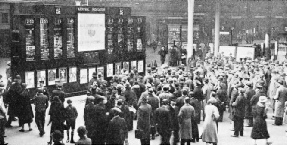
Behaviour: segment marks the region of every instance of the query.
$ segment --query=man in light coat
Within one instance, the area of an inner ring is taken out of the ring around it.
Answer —
[[[286,96],[287,98],[287,88],[283,86],[284,82],[283,80],[279,80],[278,82],[279,86],[277,90],[275,97],[274,95],[275,105],[275,111],[274,113],[275,117],[275,121],[273,125],[282,125],[283,121],[284,109],[284,104],[287,99]]]

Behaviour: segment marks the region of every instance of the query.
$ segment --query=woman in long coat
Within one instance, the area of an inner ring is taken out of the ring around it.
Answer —
[[[185,104],[181,107],[178,115],[179,119],[180,130],[181,144],[184,144],[185,142],[190,143],[193,137],[192,134],[192,124],[191,122],[193,118],[194,120],[195,114],[194,108],[190,105],[190,100],[187,96],[185,99]]]
[[[270,137],[268,132],[267,125],[265,120],[267,117],[267,113],[266,115],[267,109],[265,106],[265,101],[266,103],[267,99],[265,96],[260,96],[259,99],[259,101],[256,106],[254,110],[253,109],[254,124],[252,129],[251,138],[254,139],[256,145],[256,140],[259,139],[266,139],[266,145],[269,145],[268,140],[269,136]]]
[[[212,105],[214,103],[218,101],[214,98],[209,99],[205,108],[206,117],[204,122],[203,127],[202,141],[208,143],[213,143],[213,145],[217,145],[218,139],[218,134],[217,130],[216,119],[218,119],[220,115],[219,114],[218,110],[216,106]]]
[[[33,113],[30,99],[29,95],[29,91],[26,88],[27,85],[26,84],[22,85],[24,86],[24,90],[23,91],[20,95],[21,95],[19,99],[20,102],[19,107],[19,124],[22,128],[22,129],[18,131],[23,132],[24,132],[24,124],[28,123],[29,131],[32,131],[31,124],[29,123],[32,123],[34,117]]]

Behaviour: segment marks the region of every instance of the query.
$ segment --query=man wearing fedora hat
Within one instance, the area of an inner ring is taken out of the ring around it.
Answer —
[[[252,127],[253,125],[253,117],[251,111],[252,113],[252,107],[250,103],[251,98],[256,94],[255,90],[253,90],[253,87],[252,82],[248,81],[247,83],[246,81],[246,86],[247,86],[245,94],[246,94],[246,103],[247,101],[245,108],[245,119],[246,119],[248,123],[247,127]]]
[[[91,96],[92,94],[92,96],[96,94],[96,90],[99,85],[100,87],[100,83],[98,79],[97,78],[98,76],[96,72],[93,72],[92,78],[89,82],[88,86],[88,90],[90,94]]]
[[[22,83],[22,80],[20,75],[16,75],[15,78],[15,83],[14,81],[9,89],[6,98],[7,96],[7,102],[9,105],[8,109],[8,113],[9,117],[7,123],[6,122],[6,127],[12,127],[11,124],[12,121],[14,121],[16,116],[18,116],[19,110],[19,104],[18,106],[19,101],[18,101],[21,96],[20,95],[22,91],[23,91],[25,87]]]

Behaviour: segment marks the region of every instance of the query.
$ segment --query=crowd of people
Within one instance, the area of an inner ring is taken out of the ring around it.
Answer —
[[[227,110],[234,132],[233,137],[244,136],[244,127],[252,127],[251,137],[256,145],[257,139],[266,139],[266,145],[271,144],[268,140],[269,136],[266,120],[268,109],[273,112],[274,125],[278,126],[286,122],[287,90],[286,85],[287,63],[270,62],[263,59],[235,61],[233,57],[210,57],[202,60],[194,60],[187,66],[165,67],[159,72],[156,67],[147,68],[147,73],[143,77],[133,68],[129,74],[115,75],[111,80],[104,80],[102,73],[93,73],[93,77],[88,84],[88,95],[84,110],[84,126],[79,127],[77,131],[80,138],[75,144],[123,144],[128,144],[128,131],[135,129],[135,138],[140,139],[141,145],[149,145],[151,140],[155,139],[157,135],[161,136],[161,144],[164,145],[181,143],[182,145],[201,140],[209,144],[218,145],[218,122],[222,122],[224,114]],[[0,144],[4,144],[5,127],[11,127],[11,123],[18,116],[21,133],[25,131],[24,125],[28,124],[28,131],[32,130],[31,126],[34,116],[31,104],[35,104],[35,121],[38,127],[40,137],[45,134],[44,126],[46,110],[50,104],[49,114],[50,119],[47,125],[51,124],[51,137],[50,144],[63,144],[64,130],[67,130],[67,142],[75,143],[74,138],[75,123],[78,116],[78,110],[73,106],[72,100],[67,99],[68,106],[64,108],[65,94],[62,90],[63,84],[59,82],[56,89],[50,92],[42,85],[37,90],[36,96],[32,95],[22,82],[21,78],[18,74],[11,85],[5,89],[1,82],[3,103],[0,108]],[[197,125],[203,121],[203,128],[201,133]],[[8,120],[5,109],[8,105]],[[137,119],[137,125],[132,124]],[[71,128],[71,136],[69,131]]]

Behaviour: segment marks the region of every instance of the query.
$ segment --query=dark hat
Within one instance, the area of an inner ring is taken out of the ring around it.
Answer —
[[[95,77],[97,77],[97,73],[95,72],[93,72],[92,76]]]
[[[284,81],[285,80],[279,79],[278,82],[280,85],[283,85]]]
[[[251,81],[247,81],[249,82],[246,82],[246,86],[250,87],[254,86],[253,85]]]
[[[72,103],[72,100],[68,99],[67,102],[68,104]]]

